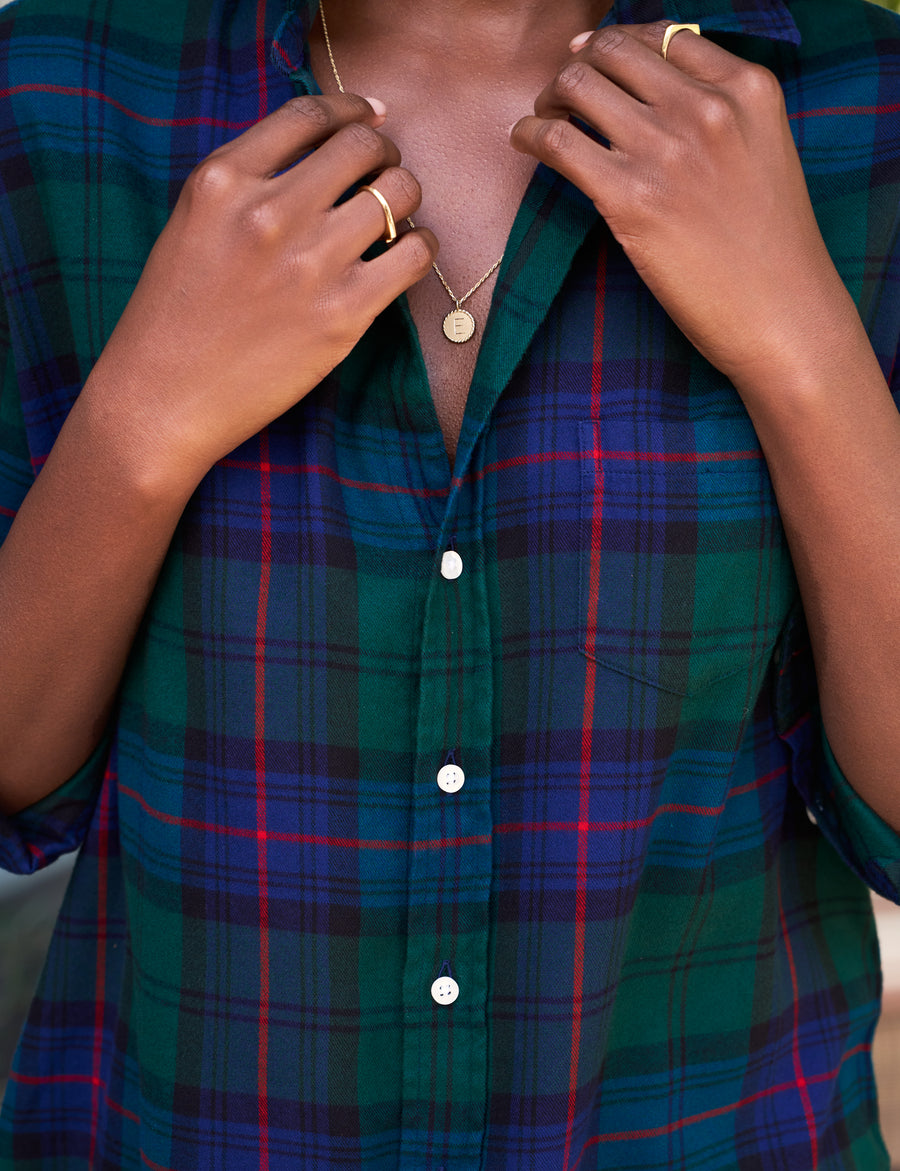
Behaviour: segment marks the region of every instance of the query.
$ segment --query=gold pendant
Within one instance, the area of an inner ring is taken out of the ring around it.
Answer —
[[[448,313],[443,321],[443,331],[448,340],[455,343],[464,343],[471,339],[475,332],[476,325],[474,317],[466,310],[461,308],[456,308]]]

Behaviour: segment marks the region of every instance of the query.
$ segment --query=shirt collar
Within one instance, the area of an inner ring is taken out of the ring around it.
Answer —
[[[685,23],[692,22],[700,24],[702,30],[742,34],[784,41],[796,45],[800,43],[800,33],[784,0],[615,0],[612,8],[602,24],[620,23],[625,24],[647,23],[662,19]],[[286,0],[287,9],[298,14],[306,32],[311,24],[318,6],[318,0]]]

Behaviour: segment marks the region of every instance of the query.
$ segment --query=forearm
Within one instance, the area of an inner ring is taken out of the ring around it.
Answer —
[[[511,144],[560,171],[589,196],[646,284],[696,348],[734,383],[752,416],[772,474],[811,630],[826,730],[834,753],[855,788],[888,822],[900,828],[900,443],[900,422],[858,315],[828,254],[812,207],[778,79],[766,70],[738,59],[702,36],[678,35],[663,59],[666,22],[607,28],[572,41],[573,58],[537,99],[534,117],[521,119],[511,130]],[[576,119],[594,127],[602,141],[593,140],[579,129]]]
[[[152,252],[133,295],[0,552],[0,810],[25,808],[64,782],[89,756],[103,734],[130,648],[185,502],[211,466],[300,401],[353,347],[378,314],[431,269],[438,242],[427,229],[412,229],[374,261],[361,258],[385,230],[384,212],[366,191],[335,207],[334,200],[365,176],[378,171],[380,191],[399,220],[417,212],[421,191],[390,139],[375,132],[386,116],[380,104],[345,93],[334,98],[295,98],[217,151],[194,170]]]
[[[780,371],[754,372],[739,388],[755,424],[769,466],[794,561],[813,646],[825,729],[835,757],[855,789],[885,820],[900,830],[900,419],[855,311],[838,298],[828,306],[820,304],[820,316],[812,342]]]
[[[0,810],[10,813],[30,805],[58,787],[86,761],[99,742],[106,727],[128,653],[189,492],[186,485],[167,485],[143,450],[140,416],[120,410],[117,423],[102,391],[86,390],[75,406],[45,466],[21,508],[0,555]]]

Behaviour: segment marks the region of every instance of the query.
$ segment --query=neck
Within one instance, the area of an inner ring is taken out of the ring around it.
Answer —
[[[595,27],[611,7],[612,0],[458,0],[450,4],[443,0],[324,0],[329,27],[337,37],[374,44],[386,38],[396,39],[400,29],[404,41],[428,44],[442,56],[463,46],[469,55],[495,54],[502,58],[528,56],[543,43]]]
[[[501,256],[533,170],[535,161],[509,147],[508,126],[533,109],[534,100],[569,56],[567,44],[573,36],[597,25],[610,0],[423,0],[323,0],[334,56],[344,85],[351,92],[371,94],[385,102],[388,112],[383,132],[397,144],[405,164],[419,180],[423,195],[415,222],[430,227],[441,241],[440,267],[455,296],[462,297],[477,281],[480,286],[464,304],[478,324],[474,335],[461,345],[449,344],[442,324],[454,304],[433,273],[406,292],[415,321],[435,405],[449,453],[454,450],[496,277],[489,267]],[[336,89],[318,21],[310,41],[312,70],[326,93]]]

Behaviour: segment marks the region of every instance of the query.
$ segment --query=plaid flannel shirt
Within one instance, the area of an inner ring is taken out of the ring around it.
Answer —
[[[493,299],[451,478],[408,307],[396,302],[312,395],[210,471],[183,516],[126,672],[115,724],[93,760],[57,793],[0,826],[2,864],[26,872],[82,846],[2,1111],[0,1166],[18,1171],[232,1168],[398,1171],[885,1168],[869,1054],[880,994],[877,945],[864,881],[896,899],[900,841],[842,778],[822,734],[807,640],[777,507],[754,431],[734,389],[691,348],[640,281],[586,197],[541,166],[517,215]],[[123,307],[190,169],[211,150],[312,82],[303,47],[312,4],[286,12],[276,0],[20,0],[2,15],[0,519],[9,524]],[[900,335],[900,23],[858,0],[620,0],[609,21],[698,20],[706,33],[779,74],[822,231],[891,378]],[[457,983],[455,1003],[431,995],[436,979]],[[462,574],[445,576],[447,550],[460,556]]]

